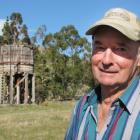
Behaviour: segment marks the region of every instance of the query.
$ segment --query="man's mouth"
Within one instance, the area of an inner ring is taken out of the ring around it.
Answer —
[[[118,72],[119,71],[113,70],[108,70],[100,69],[101,72],[112,74],[114,73],[114,74]]]

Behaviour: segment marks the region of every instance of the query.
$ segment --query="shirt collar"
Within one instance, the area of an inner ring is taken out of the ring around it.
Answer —
[[[100,99],[101,95],[101,90],[100,85],[97,85],[91,92],[87,94],[87,98],[85,107],[84,107],[86,110],[87,106],[88,106],[92,105],[94,110],[95,109],[97,108],[97,105]]]
[[[135,103],[137,98],[139,94],[139,93],[140,92],[136,91],[137,87],[140,87],[140,81],[139,76],[135,76],[137,77],[133,78],[132,82],[130,84],[124,92],[119,98],[119,99],[123,104],[130,114],[131,114]],[[94,109],[95,107],[96,109],[98,101],[100,101],[101,93],[101,89],[99,84],[96,88],[89,93],[87,95],[87,100],[86,104],[87,103],[84,108],[86,109],[88,105],[92,105]]]
[[[130,114],[131,114],[135,103],[137,98],[139,94],[138,90],[136,90],[139,86],[139,80],[140,82],[139,77],[140,76],[136,76],[132,81],[125,91],[124,92],[119,98],[123,104]]]

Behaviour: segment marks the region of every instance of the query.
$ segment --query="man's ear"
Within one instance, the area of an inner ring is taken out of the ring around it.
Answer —
[[[138,55],[138,61],[137,66],[140,67],[140,52]]]
[[[138,55],[137,58],[138,56],[138,61],[137,66],[140,67],[140,47],[138,51]]]

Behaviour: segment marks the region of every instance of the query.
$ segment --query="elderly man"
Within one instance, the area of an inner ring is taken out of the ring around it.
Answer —
[[[139,71],[138,67],[140,66],[140,22],[136,15],[126,9],[118,8],[110,9],[101,20],[92,25],[86,33],[88,35],[92,35],[93,43],[92,41],[93,48],[92,59],[91,57],[92,65],[92,70],[94,77],[99,83],[92,91],[81,98],[76,105],[73,113],[70,125],[65,136],[65,140],[136,140],[140,139],[140,90]]]

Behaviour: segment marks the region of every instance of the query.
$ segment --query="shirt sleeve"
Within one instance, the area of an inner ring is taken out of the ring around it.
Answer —
[[[76,109],[77,111],[78,102],[77,102],[72,112],[72,113],[69,125],[66,132],[64,140],[73,140],[74,133],[73,129],[74,130],[75,123],[74,119],[75,121],[76,111],[77,113]]]

